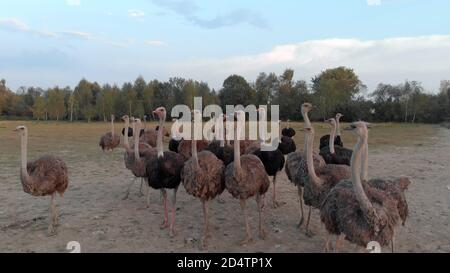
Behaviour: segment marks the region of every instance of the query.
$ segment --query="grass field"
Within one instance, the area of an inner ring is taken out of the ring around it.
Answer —
[[[64,252],[67,241],[78,240],[85,252],[161,252],[180,251],[185,252],[198,251],[197,243],[201,232],[202,215],[200,202],[187,194],[181,186],[177,206],[177,237],[170,238],[167,232],[159,230],[159,222],[162,218],[162,210],[158,192],[152,191],[151,208],[144,209],[144,198],[137,196],[138,186],[134,187],[129,200],[121,200],[126,186],[132,176],[124,167],[122,147],[111,153],[103,153],[98,145],[99,137],[110,129],[109,123],[85,123],[0,121],[0,197],[2,201],[0,208],[0,252],[18,251],[23,252]],[[384,123],[373,125],[370,131],[370,176],[387,177],[409,175],[415,181],[407,193],[411,216],[405,227],[400,228],[397,245],[398,251],[409,252],[450,251],[450,212],[449,195],[450,175],[448,165],[450,161],[450,130],[438,126]],[[313,214],[312,226],[317,235],[310,239],[294,227],[298,219],[298,201],[295,188],[287,179],[283,171],[278,183],[280,199],[284,205],[277,209],[268,208],[266,220],[269,237],[266,241],[257,240],[253,245],[240,247],[235,243],[244,235],[243,222],[238,202],[225,192],[225,204],[214,203],[211,209],[211,222],[214,228],[209,250],[231,252],[239,251],[250,252],[260,251],[269,252],[321,252],[326,230],[321,226],[317,212]],[[29,143],[28,156],[30,160],[44,154],[58,155],[65,160],[69,168],[70,184],[61,207],[61,221],[58,236],[46,237],[48,198],[34,198],[24,193],[20,185],[19,172],[20,140],[16,133],[11,131],[18,125],[28,125]],[[290,123],[297,132],[295,139],[298,148],[303,148],[303,123]],[[329,133],[329,126],[323,123],[315,123],[317,148],[319,137]],[[354,145],[356,137],[344,131],[342,138],[346,147]],[[257,212],[253,203],[250,209],[252,226],[256,235]],[[116,123],[116,132],[122,129],[123,124]],[[346,251],[354,251],[353,247],[347,244]],[[154,127],[155,123],[149,123],[147,127]]]

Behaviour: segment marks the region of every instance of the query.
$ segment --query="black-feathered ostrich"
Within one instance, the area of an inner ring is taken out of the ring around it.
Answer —
[[[248,220],[246,202],[251,197],[256,196],[259,214],[259,231],[260,237],[264,239],[266,237],[266,233],[263,227],[263,218],[264,196],[270,186],[270,182],[263,165],[261,161],[257,156],[250,154],[240,156],[240,150],[239,137],[242,129],[238,126],[235,131],[234,152],[234,161],[227,166],[225,172],[225,184],[226,188],[234,198],[239,199],[244,216],[246,231],[246,237],[241,242],[241,244],[246,244],[252,242],[252,237]],[[242,111],[236,111],[236,116],[240,124],[245,124],[245,113]]]
[[[283,128],[282,131],[282,136],[285,136],[290,138],[294,137],[296,133],[294,129],[290,127],[290,121],[288,118],[287,123],[287,128]]]
[[[104,151],[109,151],[107,150],[113,151],[120,143],[120,137],[119,135],[115,133],[114,126],[114,115],[111,115],[111,132],[109,132],[103,135],[100,140],[99,145],[102,149]]]
[[[350,166],[350,162],[352,153],[352,150],[341,146],[334,146],[334,142],[330,141],[328,146],[324,147],[320,150],[320,154],[324,159],[327,164],[339,164],[346,165]],[[337,124],[334,118],[332,118],[325,121],[331,126],[330,140],[334,138],[335,133]]]
[[[209,151],[202,151],[198,154],[196,146],[197,142],[194,137],[194,128],[192,128],[192,157],[187,161],[185,163],[181,173],[182,182],[187,192],[201,200],[203,208],[204,220],[204,230],[201,244],[202,248],[207,248],[207,239],[209,235],[209,230],[208,215],[209,209],[208,202],[223,192],[225,188],[224,177],[224,171],[225,167],[223,162],[217,158],[214,154]],[[197,120],[201,119],[201,112],[194,109],[193,114]]]
[[[307,143],[306,150],[308,174],[309,179],[305,181],[303,197],[306,205],[320,210],[320,208],[324,200],[332,188],[336,186],[341,180],[350,178],[351,174],[349,166],[343,165],[327,164],[321,168],[315,169],[313,156],[314,138],[315,135],[313,127],[305,128]],[[308,215],[306,226],[306,235],[311,236],[312,234],[309,228],[311,210],[310,208]]]
[[[295,185],[297,186],[299,199],[300,209],[300,220],[298,224],[300,228],[304,221],[303,196],[303,188],[305,184],[309,179],[308,172],[306,154],[306,150],[307,140],[305,136],[305,143],[303,151],[298,151],[288,154],[286,158],[285,171],[289,180]],[[301,111],[304,121],[304,127],[308,128],[312,127],[309,117],[308,113],[314,109],[313,105],[310,103],[303,103],[301,107]],[[313,154],[314,165],[315,169],[319,169],[325,166],[326,164],[322,157],[314,152]]]
[[[396,199],[386,191],[370,185],[361,181],[361,159],[363,147],[368,135],[367,126],[365,122],[354,122],[350,127],[352,132],[357,135],[358,139],[352,155],[351,166],[352,173],[351,179],[342,181],[331,190],[324,202],[321,209],[321,219],[329,233],[335,235],[339,236],[335,250],[337,250],[340,242],[344,236],[346,240],[359,246],[366,247],[369,242],[374,241],[378,242],[382,246],[386,246],[393,240],[395,229],[398,225],[401,219]],[[326,248],[329,249],[329,240],[327,240]]]
[[[147,179],[149,186],[155,189],[159,189],[162,191],[164,207],[164,221],[160,228],[169,228],[170,236],[175,236],[174,223],[175,225],[176,200],[176,196],[179,185],[181,181],[181,170],[184,163],[184,159],[180,154],[170,151],[163,151],[163,139],[164,125],[166,117],[166,109],[163,107],[158,107],[153,113],[159,120],[159,127],[156,144],[157,150],[157,156],[151,155],[145,158],[146,165]],[[166,189],[173,189],[172,208],[172,212],[170,224],[169,225]]]
[[[341,138],[340,121],[340,118],[344,116],[340,113],[337,113],[335,117],[337,126],[336,127],[334,141],[334,145],[343,147],[344,146]],[[320,139],[320,144],[319,149],[329,146],[330,138],[330,134],[329,134],[322,136]]]
[[[258,149],[252,153],[257,156],[262,162],[264,166],[266,172],[268,176],[272,176],[273,178],[272,206],[275,208],[279,207],[279,204],[277,200],[276,187],[276,179],[277,173],[283,169],[285,163],[285,159],[283,154],[278,148],[272,151],[266,151]],[[259,120],[263,122],[267,120],[265,108],[258,108],[259,116]],[[265,141],[266,137],[263,131],[263,135],[262,135],[260,140]]]
[[[49,235],[54,235],[56,232],[56,227],[58,224],[58,214],[56,204],[56,193],[59,193],[62,199],[69,183],[68,174],[68,170],[66,164],[61,158],[49,155],[45,155],[34,161],[27,162],[28,129],[24,126],[18,126],[14,131],[19,133],[21,138],[21,166],[20,177],[24,192],[25,192],[33,196],[51,196],[50,210],[48,232]]]
[[[281,138],[280,139],[278,149],[284,154],[282,155],[286,155],[288,154],[296,151],[296,145],[294,140],[292,137],[286,136],[281,134]],[[278,121],[279,124],[281,124],[281,121]]]

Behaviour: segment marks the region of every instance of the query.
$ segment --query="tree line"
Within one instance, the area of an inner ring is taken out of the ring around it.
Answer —
[[[228,105],[279,105],[281,120],[301,120],[300,103],[311,102],[319,108],[311,114],[313,119],[320,120],[334,116],[338,111],[344,115],[344,120],[362,120],[377,122],[439,123],[450,119],[450,81],[442,81],[439,92],[431,94],[426,92],[419,81],[408,81],[395,85],[380,83],[373,92],[368,93],[367,88],[352,69],[345,67],[328,69],[313,77],[309,83],[303,80],[294,81],[294,70],[286,69],[280,76],[273,73],[260,73],[255,82],[249,83],[243,76],[231,75],[225,80],[221,89],[217,91],[209,87],[207,83],[184,78],[172,78],[165,82],[154,80],[147,82],[141,75],[133,82],[126,82],[122,86],[106,84],[102,85],[82,79],[74,89],[67,87],[62,88],[57,86],[45,90],[39,87],[20,87],[15,93],[9,89],[4,78],[0,82],[0,118],[33,119],[37,120],[98,121],[107,121],[111,114],[118,116],[127,115],[141,117],[148,115],[158,106],[163,106],[169,109],[178,104],[183,104],[193,107],[193,97],[202,97],[204,106],[209,104]]]

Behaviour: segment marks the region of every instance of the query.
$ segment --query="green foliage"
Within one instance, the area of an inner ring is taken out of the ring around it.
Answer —
[[[223,86],[219,93],[219,97],[223,108],[226,105],[241,105],[246,106],[254,103],[256,96],[256,92],[248,83],[242,76],[235,75],[231,75],[224,81]]]

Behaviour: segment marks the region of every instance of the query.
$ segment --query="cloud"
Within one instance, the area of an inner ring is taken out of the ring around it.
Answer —
[[[66,4],[69,6],[80,6],[81,4],[81,0],[66,0]]]
[[[381,5],[381,0],[366,0],[367,4],[370,6],[377,6]]]
[[[340,66],[347,66],[353,68],[360,77],[362,81],[372,89],[380,82],[398,83],[406,79],[422,81],[427,88],[432,89],[437,87],[441,79],[449,78],[450,70],[447,59],[442,56],[450,56],[450,35],[426,36],[389,38],[380,40],[338,39],[313,40],[292,44],[279,45],[269,51],[253,55],[239,56],[220,59],[196,59],[166,66],[168,73],[175,73],[179,76],[206,79],[215,87],[220,87],[224,79],[231,74],[235,73],[243,75],[249,80],[254,80],[261,71],[281,73],[286,68],[294,68],[302,79],[308,80],[325,69]]]
[[[151,0],[152,3],[163,8],[170,10],[197,26],[204,28],[213,29],[242,24],[248,24],[258,28],[266,29],[270,27],[267,20],[257,13],[246,9],[237,9],[224,14],[219,14],[214,17],[209,19],[201,18],[197,14],[201,9],[191,0]]]
[[[32,34],[46,38],[55,38],[57,37],[56,33],[48,31],[36,30],[30,28],[27,24],[20,20],[16,18],[0,18],[0,29],[7,30],[5,31],[17,32],[28,33]]]
[[[164,44],[164,42],[157,40],[149,40],[145,41],[145,44],[151,46],[163,46]]]
[[[137,10],[128,10],[128,15],[131,17],[141,17],[145,16],[145,13],[143,11]]]

